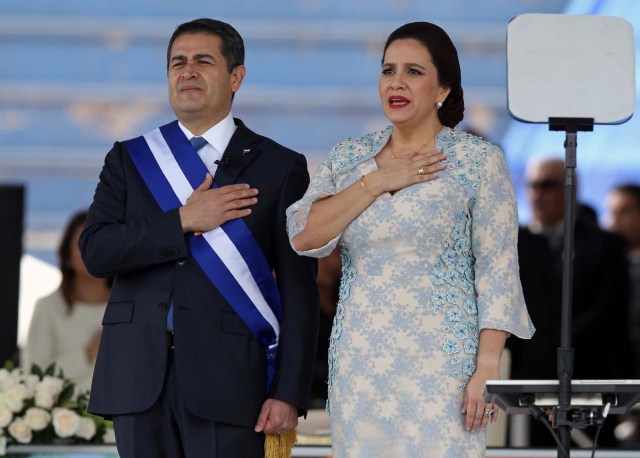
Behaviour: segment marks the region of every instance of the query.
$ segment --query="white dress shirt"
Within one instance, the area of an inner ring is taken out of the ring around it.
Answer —
[[[199,150],[198,154],[203,161],[211,175],[214,177],[218,166],[215,162],[220,160],[231,139],[237,127],[234,123],[232,113],[230,112],[225,118],[201,135],[208,143]],[[190,139],[194,136],[183,124],[179,122],[179,126],[187,138]]]

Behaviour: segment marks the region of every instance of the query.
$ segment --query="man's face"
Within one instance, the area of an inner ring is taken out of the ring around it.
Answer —
[[[606,203],[607,211],[606,222],[607,228],[614,232],[618,233],[628,241],[632,248],[640,247],[640,207],[631,194],[623,192],[613,191],[608,195]]]
[[[176,38],[171,49],[168,72],[169,92],[170,103],[179,120],[192,130],[211,127],[225,117],[230,112],[233,93],[239,89],[245,72],[244,66],[238,66],[229,73],[226,60],[221,52],[221,40],[220,36],[204,33],[189,33],[180,35]]]
[[[542,162],[533,166],[527,172],[527,197],[530,205],[534,220],[546,225],[554,225],[558,223],[563,219],[564,207],[564,168],[561,162]]]

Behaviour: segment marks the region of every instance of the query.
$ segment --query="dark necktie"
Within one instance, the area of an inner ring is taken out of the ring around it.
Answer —
[[[192,145],[196,151],[198,151],[208,143],[207,140],[202,137],[198,136],[194,136],[189,140]]]

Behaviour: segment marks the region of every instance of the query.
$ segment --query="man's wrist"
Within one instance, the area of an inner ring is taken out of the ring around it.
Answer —
[[[183,207],[180,207],[178,213],[179,213],[180,221],[183,233],[187,233],[192,231],[192,229],[189,223],[189,218],[188,211],[185,206],[181,206]]]

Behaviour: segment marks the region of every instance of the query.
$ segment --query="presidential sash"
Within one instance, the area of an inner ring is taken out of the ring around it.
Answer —
[[[281,318],[281,299],[272,271],[259,245],[242,219],[234,219],[198,236],[192,233],[188,235],[191,254],[211,282],[246,324],[265,349],[267,362],[267,394],[275,374],[276,359],[279,336],[279,322]],[[139,137],[124,142],[130,156],[148,188],[164,212],[169,211],[184,205],[192,193],[202,182],[208,170],[178,125],[177,120]]]

